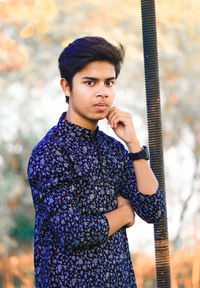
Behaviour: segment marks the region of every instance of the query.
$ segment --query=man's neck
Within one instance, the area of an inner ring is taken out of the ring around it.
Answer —
[[[80,126],[84,128],[88,129],[92,131],[96,131],[95,130],[97,127],[98,120],[94,122],[88,122],[84,121],[80,118],[75,115],[74,113],[70,112],[70,111],[69,109],[66,113],[65,119],[70,122]]]

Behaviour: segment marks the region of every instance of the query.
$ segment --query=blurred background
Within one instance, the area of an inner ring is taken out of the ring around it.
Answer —
[[[126,58],[117,82],[115,104],[121,109],[131,112],[137,134],[142,144],[148,144],[145,95],[141,13],[140,1],[130,0],[109,0],[105,1],[79,0],[0,0],[0,141],[0,287],[10,288],[15,287],[34,287],[33,252],[34,209],[26,172],[28,159],[33,148],[52,126],[56,125],[62,112],[68,109],[59,82],[58,58],[64,47],[77,38],[87,36],[102,36],[115,45],[119,41],[126,46]],[[195,0],[159,0],[156,4],[158,49],[164,152],[166,190],[171,261],[172,288],[200,288],[200,283],[200,163],[200,119],[199,115],[200,95],[200,2]],[[137,216],[135,225],[127,230],[129,242],[138,288],[147,288],[156,287],[155,276],[153,225],[145,223]],[[127,145],[117,137],[104,119],[98,122],[100,129]]]

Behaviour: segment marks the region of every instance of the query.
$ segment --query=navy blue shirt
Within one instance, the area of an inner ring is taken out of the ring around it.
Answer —
[[[119,194],[130,200],[135,212],[145,221],[149,223],[158,222],[163,215],[164,207],[163,193],[159,187],[154,195],[145,195],[139,192],[137,188],[133,163],[128,157],[128,152],[121,142],[99,130],[99,126],[93,131],[75,124],[65,119],[66,111],[61,116],[57,125],[50,129],[46,136],[34,147],[28,165],[28,177],[31,188],[35,212],[34,249],[35,284],[37,288],[98,287],[132,288],[136,286],[135,278],[125,226],[109,236],[109,223],[107,218],[104,214],[118,208],[117,195]]]

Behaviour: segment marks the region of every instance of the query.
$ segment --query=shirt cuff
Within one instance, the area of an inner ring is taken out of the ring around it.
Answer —
[[[164,194],[159,186],[157,190],[154,194],[148,195],[140,193],[142,192],[137,191],[137,197],[136,195],[137,201],[136,213],[144,220],[148,223],[154,223],[159,222],[162,217],[164,213],[165,207]]]
[[[108,220],[106,216],[104,215],[99,215],[98,218],[99,223],[100,221],[99,229],[100,227],[99,234],[99,239],[100,241],[106,240],[110,237],[108,235],[109,233],[109,229],[110,229]]]
[[[159,199],[163,199],[163,194],[161,189],[159,185],[155,193],[153,194],[145,194],[141,193],[138,189],[138,193],[137,191],[139,197],[143,200],[147,199],[147,200],[155,202],[154,201],[154,200]]]

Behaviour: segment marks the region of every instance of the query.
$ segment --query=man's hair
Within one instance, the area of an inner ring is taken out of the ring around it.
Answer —
[[[68,82],[70,87],[70,91],[72,91],[72,80],[74,76],[77,72],[81,70],[89,63],[95,61],[107,61],[114,65],[116,75],[116,79],[120,73],[121,65],[124,62],[125,48],[120,42],[118,47],[114,46],[102,37],[98,37],[86,36],[88,37],[79,38],[74,41],[64,48],[58,59],[59,67],[61,78],[65,78]],[[70,97],[66,96],[66,102],[69,103],[69,98]]]

